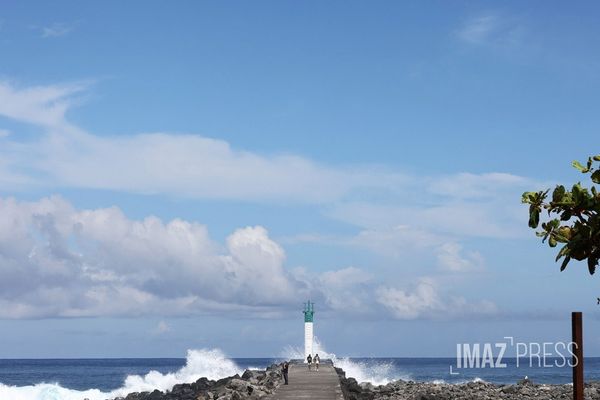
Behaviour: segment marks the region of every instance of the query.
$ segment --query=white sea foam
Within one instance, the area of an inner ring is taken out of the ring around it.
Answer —
[[[169,390],[176,384],[193,382],[202,377],[214,380],[241,373],[242,369],[229,359],[218,349],[188,350],[186,365],[176,372],[164,374],[156,371],[151,371],[144,376],[132,375],[127,377],[122,387],[111,392],[105,392],[95,389],[82,391],[67,389],[55,383],[42,383],[30,386],[8,386],[0,383],[0,400],[7,400],[103,400],[125,395],[132,392],[151,391],[155,389],[163,391]]]
[[[347,377],[351,377],[357,380],[358,383],[367,382],[376,385],[384,385],[388,383],[399,379],[410,380],[410,375],[398,373],[393,363],[384,361],[370,362],[353,360],[347,357],[338,357],[336,354],[328,352],[316,336],[314,339],[313,351],[320,356],[321,359],[331,359],[336,367],[342,368],[345,372]],[[284,349],[283,356],[292,359],[304,359],[304,353],[302,349],[289,346]]]
[[[475,377],[475,378],[468,380],[461,380],[450,382],[450,383],[443,379],[436,379],[429,382],[437,385],[448,384],[452,384],[457,385],[471,383],[486,383],[488,382],[479,377]]]
[[[347,358],[342,358],[334,360],[334,365],[342,369],[346,372],[346,376],[354,378],[358,383],[367,382],[377,386],[378,385],[384,385],[388,383],[399,379],[410,380],[410,376],[403,374],[398,374],[395,370],[395,366],[390,362],[379,361],[375,363],[369,362],[361,362]]]

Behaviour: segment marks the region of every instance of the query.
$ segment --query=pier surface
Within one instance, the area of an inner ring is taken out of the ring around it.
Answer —
[[[338,375],[330,361],[323,360],[318,371],[313,370],[309,371],[307,365],[300,362],[289,363],[289,385],[284,385],[280,386],[270,399],[275,400],[305,399],[324,400],[343,400],[343,396]]]

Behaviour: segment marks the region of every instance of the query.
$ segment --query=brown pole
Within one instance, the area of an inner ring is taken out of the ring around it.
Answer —
[[[572,312],[572,327],[573,373],[573,400],[584,400],[584,378],[583,373],[584,369],[583,364],[583,347],[582,312]]]

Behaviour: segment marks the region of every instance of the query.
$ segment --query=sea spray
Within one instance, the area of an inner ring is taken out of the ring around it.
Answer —
[[[379,385],[384,385],[388,383],[399,379],[408,380],[411,378],[407,375],[399,375],[395,374],[395,368],[392,362],[378,361],[374,362],[352,360],[348,358],[339,358],[334,361],[334,365],[344,370],[346,374],[346,377],[352,377],[358,382],[367,382],[376,386]]]
[[[401,379],[410,380],[410,375],[399,373],[392,362],[369,360],[362,361],[352,360],[347,357],[337,357],[336,354],[328,352],[316,336],[313,347],[315,354],[319,354],[321,359],[331,359],[335,366],[341,368],[345,371],[347,377],[351,377],[355,379],[359,382],[368,382],[374,385],[383,385],[395,380]],[[283,351],[282,356],[292,359],[304,359],[304,351],[299,348],[291,346],[287,346]]]
[[[80,400],[84,399],[95,400],[103,400],[110,398],[110,394],[101,392],[101,390],[93,389],[82,391],[68,389],[56,384],[48,384],[44,383],[28,386],[8,386],[0,383],[0,399],[5,400]]]
[[[214,380],[234,375],[243,372],[241,368],[231,360],[227,358],[220,349],[202,349],[200,350],[188,350],[185,366],[175,372],[163,374],[156,371],[151,371],[144,375],[132,375],[127,377],[122,387],[110,392],[105,392],[95,389],[81,391],[65,388],[56,383],[43,383],[27,386],[10,386],[0,383],[0,400],[81,400],[85,398],[92,400],[103,400],[126,395],[132,392],[151,391],[157,389],[164,392],[169,390],[176,384],[193,382],[203,377]]]
[[[214,380],[233,375],[243,372],[234,362],[229,359],[218,349],[210,350],[188,350],[186,360],[186,365],[176,372],[164,374],[156,371],[151,371],[144,376],[136,375],[128,376],[123,387],[111,393],[114,396],[124,396],[129,393],[133,392],[150,391],[157,389],[163,392],[169,390],[176,384],[194,382],[202,377]]]

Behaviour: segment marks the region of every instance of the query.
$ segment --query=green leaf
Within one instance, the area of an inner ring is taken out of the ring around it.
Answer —
[[[564,270],[567,266],[567,265],[569,262],[571,258],[570,257],[566,257],[563,261],[562,265],[561,263],[560,271],[564,271]]]
[[[572,216],[572,212],[569,210],[566,211],[565,210],[561,216],[561,220],[564,221],[568,221]]]
[[[553,192],[552,197],[552,201],[554,202],[558,202],[562,201],[563,197],[565,196],[566,190],[564,186],[562,185],[558,185]]]
[[[600,170],[596,170],[591,176],[592,181],[597,184],[600,184]]]
[[[562,257],[569,254],[569,249],[568,245],[566,245],[562,247],[557,256],[555,260],[556,262]]]
[[[598,260],[592,257],[589,257],[587,260],[589,273],[593,275],[595,271],[598,261]]]
[[[529,227],[534,229],[538,227],[539,223],[540,216],[540,212],[539,209],[535,209],[530,212],[529,224],[528,222]]]
[[[530,203],[533,201],[535,193],[537,192],[524,192],[522,195],[522,203]]]
[[[572,162],[572,166],[577,169],[581,172],[584,173],[588,172],[584,166],[578,161],[577,162],[576,160]]]
[[[534,228],[536,236],[541,238],[542,243],[548,241],[548,245],[553,248],[561,244],[556,256],[556,263],[562,258],[560,270],[565,270],[571,259],[587,262],[589,273],[594,274],[600,262],[600,186],[589,185],[585,187],[580,182],[566,188],[562,185],[557,185],[552,192],[550,202],[547,197],[550,190],[534,192],[525,192],[522,196],[522,202],[529,205],[529,227]],[[572,166],[583,173],[590,173],[590,177],[593,183],[600,185],[600,165],[594,163],[600,162],[600,154],[587,158],[585,165],[577,161],[573,161]],[[540,217],[542,212],[547,212],[548,216],[542,223]],[[541,225],[541,229],[537,228]]]

